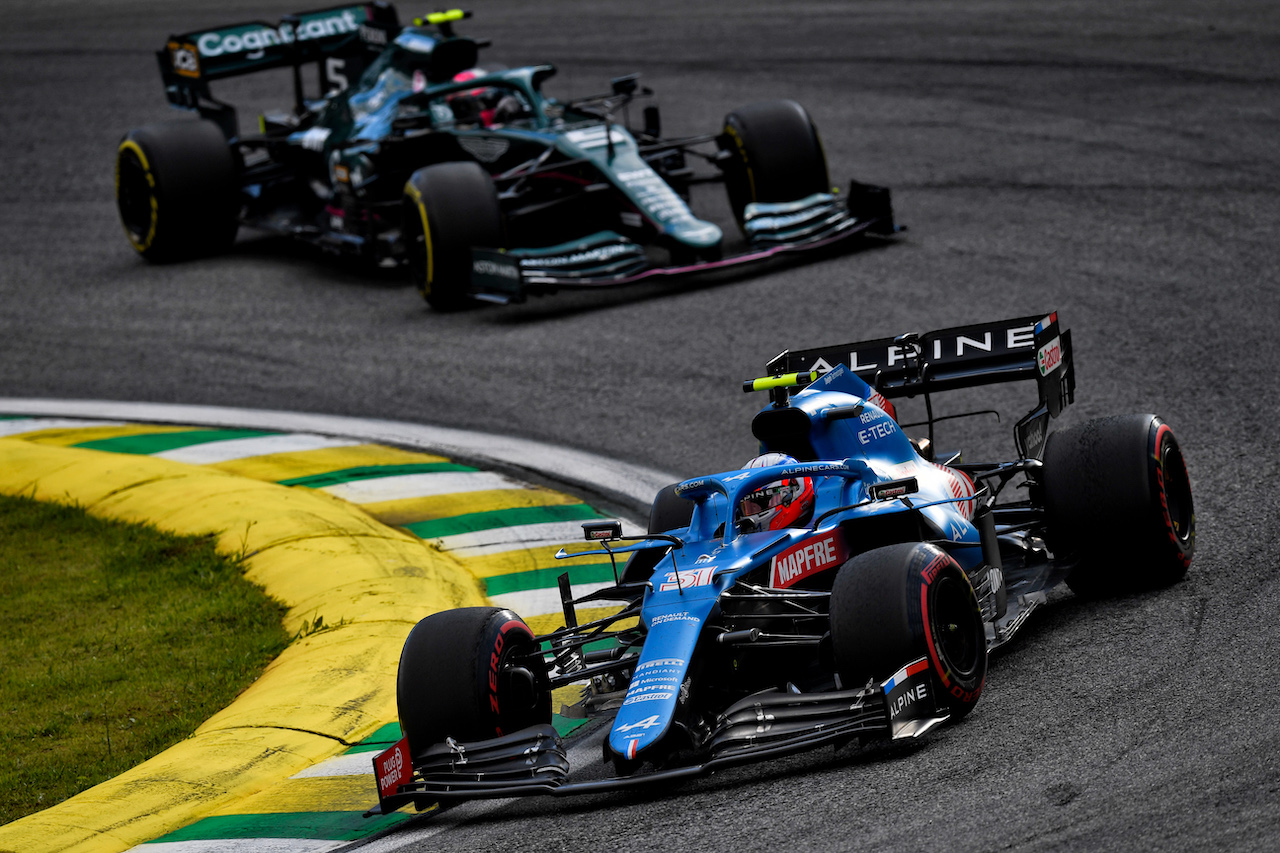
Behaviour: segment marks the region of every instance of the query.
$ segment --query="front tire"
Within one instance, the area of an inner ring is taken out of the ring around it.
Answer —
[[[503,220],[495,186],[490,175],[474,161],[436,163],[414,172],[404,188],[403,230],[411,279],[429,305],[440,311],[452,311],[474,306],[476,302],[466,292],[471,272],[471,248],[478,246],[497,248],[503,244]]]
[[[239,201],[239,170],[234,152],[216,123],[206,120],[148,125],[128,132],[118,147],[115,172],[117,206],[127,236],[134,249],[150,262],[180,261],[224,251],[233,243],[238,227]]]
[[[879,548],[854,556],[839,569],[831,594],[831,636],[837,670],[845,687],[886,680],[902,666],[925,657],[942,692],[940,701],[956,720],[969,713],[980,697],[987,666],[986,634],[980,607],[968,578],[957,562],[935,545],[916,542]]]
[[[1168,586],[1185,577],[1195,550],[1195,519],[1190,482],[1184,458],[1171,428],[1154,414],[1137,414],[1094,419],[1051,434],[1046,444],[1040,477],[1046,512],[1048,544],[1057,557],[1076,562],[1066,581],[1077,594],[1095,598],[1110,593],[1126,593]]]
[[[746,204],[753,202],[786,202],[831,190],[825,156],[816,128],[804,107],[790,99],[751,104],[729,113],[725,119],[722,141],[727,156],[724,162],[725,185],[735,217],[742,225]]]
[[[551,720],[550,695],[541,666],[529,664],[538,659],[532,631],[513,611],[490,607],[475,607],[445,611],[425,617],[412,629],[404,645],[397,674],[397,707],[402,730],[409,741],[410,753],[416,760],[427,748],[450,737],[465,742],[491,739]]]

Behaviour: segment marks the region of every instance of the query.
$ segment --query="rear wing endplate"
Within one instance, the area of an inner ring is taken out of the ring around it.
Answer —
[[[1073,399],[1075,381],[1069,330],[1060,330],[1056,311],[1046,315],[1036,315],[840,345],[781,353],[769,362],[766,371],[773,375],[815,370],[825,372],[840,364],[846,365],[886,398],[913,397],[937,392],[1021,380],[1036,380],[1040,404],[1015,425],[1015,439],[1024,458],[1040,457],[1047,434],[1047,420],[1058,415]]]

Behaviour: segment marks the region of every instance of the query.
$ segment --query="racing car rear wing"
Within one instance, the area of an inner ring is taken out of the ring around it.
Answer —
[[[1073,400],[1075,382],[1069,329],[1060,331],[1056,310],[1046,316],[1035,315],[861,342],[795,351],[784,351],[769,362],[766,371],[772,375],[817,370],[820,374],[844,363],[886,398],[913,397],[943,391],[1021,380],[1036,380],[1039,393],[1039,405],[1015,425],[1015,439],[1024,457],[1039,457],[1047,435],[1047,422]]]
[[[299,107],[303,100],[298,69],[302,64],[313,62],[318,66],[321,93],[343,86],[359,77],[367,65],[400,31],[396,9],[387,1],[336,6],[289,15],[274,23],[256,20],[170,36],[164,49],[156,53],[168,100],[175,106],[200,112],[203,116],[219,122],[229,138],[236,135],[233,109],[213,98],[208,87],[209,81],[293,65],[295,93]]]

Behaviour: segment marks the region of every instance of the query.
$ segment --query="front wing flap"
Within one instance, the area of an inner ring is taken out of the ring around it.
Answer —
[[[621,286],[650,279],[675,278],[752,265],[783,255],[829,249],[850,239],[871,234],[890,235],[896,232],[888,189],[855,183],[846,198],[822,192],[790,203],[749,203],[744,213],[744,227],[749,243],[748,251],[728,257],[669,266],[653,266],[641,245],[613,231],[601,231],[584,238],[548,248],[499,250],[480,248],[472,249],[472,274],[467,292],[475,299],[503,304],[524,302],[530,294],[545,294],[564,288],[592,288]]]

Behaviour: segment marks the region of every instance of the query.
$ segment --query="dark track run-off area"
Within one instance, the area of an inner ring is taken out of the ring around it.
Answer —
[[[1079,389],[1064,422],[1117,412],[1156,411],[1176,429],[1191,469],[1200,535],[1188,580],[1162,592],[1093,603],[1062,595],[993,663],[983,700],[971,716],[912,750],[826,750],[720,774],[670,791],[517,802],[468,820],[446,813],[422,850],[857,849],[861,848],[1273,850],[1280,845],[1280,601],[1276,423],[1280,416],[1280,6],[1269,2],[941,2],[477,3],[463,31],[495,40],[488,58],[510,65],[554,61],[561,71],[548,87],[559,96],[594,94],[632,70],[656,91],[668,134],[713,132],[733,106],[787,96],[806,104],[821,130],[833,178],[890,185],[905,236],[859,253],[728,280],[549,297],[515,307],[433,314],[400,275],[368,274],[284,241],[244,232],[230,255],[181,265],[148,266],[128,246],[114,210],[112,167],[116,143],[127,128],[169,118],[153,55],[170,33],[297,10],[275,2],[122,2],[31,3],[8,14],[0,45],[6,188],[0,231],[0,395],[208,404],[385,418],[509,433],[595,452],[685,476],[735,467],[755,452],[748,420],[764,399],[738,390],[778,351],[1056,310],[1074,335]],[[995,405],[1008,415],[955,421],[940,429],[940,445],[964,449],[969,461],[1012,453],[1011,423],[1032,402],[1033,388],[1006,386],[940,401],[943,412]],[[237,99],[257,108],[291,103],[285,76],[238,83]],[[718,187],[695,194],[695,207],[733,228]]]

